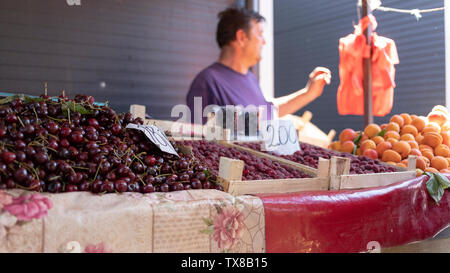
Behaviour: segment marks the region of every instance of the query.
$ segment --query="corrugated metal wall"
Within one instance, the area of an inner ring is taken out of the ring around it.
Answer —
[[[299,89],[305,86],[309,73],[317,66],[327,66],[332,72],[332,84],[326,87],[322,96],[297,114],[301,115],[304,110],[310,110],[313,114],[312,122],[317,125],[325,132],[335,128],[338,133],[345,128],[363,129],[363,116],[339,116],[337,110],[336,95],[339,84],[339,58],[338,47],[339,39],[353,32],[353,25],[358,23],[356,0],[337,1],[319,0],[315,1],[297,0],[277,0],[274,6],[275,74],[275,93],[277,97]],[[381,118],[375,117],[375,122],[379,124],[387,121],[391,115],[405,112],[426,115],[435,104],[445,104],[445,63],[444,12],[424,13],[418,22],[413,15],[378,11],[374,13],[378,23],[376,31],[379,35],[394,39],[396,43],[400,60],[400,64],[396,66],[396,84],[393,109],[389,115]],[[403,0],[382,0],[383,6],[404,9],[423,9],[441,7],[445,4],[442,0]]]
[[[48,82],[49,94],[59,94],[63,88],[70,95],[82,92],[94,95],[98,101],[109,100],[111,106],[120,111],[128,111],[130,104],[137,103],[146,105],[148,113],[157,118],[169,118],[171,106],[184,102],[191,81],[199,71],[217,59],[219,51],[215,41],[215,31],[217,20],[217,13],[235,1],[227,0],[81,0],[81,6],[69,6],[65,0],[0,0],[0,92],[23,92],[36,95],[44,92],[44,82]]]

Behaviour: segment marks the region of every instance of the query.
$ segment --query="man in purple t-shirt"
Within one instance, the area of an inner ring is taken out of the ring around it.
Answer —
[[[278,118],[297,111],[320,96],[325,84],[329,84],[331,79],[331,73],[327,68],[317,67],[309,76],[309,80],[306,87],[284,97],[276,98],[271,102],[266,101],[256,78],[249,69],[261,60],[261,51],[265,41],[263,37],[263,24],[265,19],[258,13],[244,9],[229,8],[219,13],[219,22],[217,28],[216,39],[221,51],[218,61],[201,71],[194,79],[187,95],[187,104],[191,110],[192,117],[194,117],[194,102],[196,97],[202,97],[202,110],[208,105],[224,106],[229,105],[239,105],[246,106],[250,105],[271,107],[275,106],[278,110]],[[192,118],[193,123],[197,121]]]

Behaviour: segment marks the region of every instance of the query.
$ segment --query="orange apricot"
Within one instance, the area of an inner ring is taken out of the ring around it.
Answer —
[[[392,161],[386,161],[388,162],[384,162],[387,164],[396,166],[397,163]]]
[[[411,134],[407,133],[403,134],[402,134],[400,138],[400,140],[409,141],[415,141],[415,137]]]
[[[441,133],[443,132],[450,131],[450,122],[448,121],[446,122],[442,125],[441,126]]]
[[[426,124],[425,120],[423,118],[419,117],[418,117],[414,119],[413,119],[411,123],[411,125],[412,125],[419,131],[417,132],[421,132],[425,126]]]
[[[341,144],[341,150],[342,152],[353,153],[353,152],[355,145],[353,141],[349,140],[346,141]]]
[[[428,115],[427,117],[428,121],[437,123],[440,126],[442,126],[447,120],[448,113],[447,113],[443,111],[436,110],[432,110]]]
[[[434,148],[434,154],[437,156],[441,156],[446,158],[450,156],[450,149],[447,145],[441,144]]]
[[[385,150],[392,149],[392,145],[391,143],[387,141],[382,141],[384,142],[379,143],[376,148],[376,150],[379,156],[381,156]]]
[[[436,122],[430,122],[425,126],[428,127],[432,127],[436,129],[440,134],[441,129],[441,125]]]
[[[371,138],[375,136],[379,133],[380,133],[381,129],[377,124],[372,123],[368,125],[367,125],[364,130],[364,134]]]
[[[399,140],[400,138],[400,136],[398,132],[394,131],[387,131],[384,135],[384,139],[393,138]]]
[[[400,162],[403,164],[407,167],[408,165],[408,159],[404,159]]]
[[[442,105],[437,105],[432,108],[432,113],[433,111],[437,111],[441,112],[445,114],[449,114],[447,107],[446,107]]]
[[[433,132],[429,132],[424,134],[424,139],[422,143],[434,148],[435,147],[441,144],[442,144],[443,139],[441,135],[439,133]]]
[[[449,167],[447,159],[441,156],[435,156],[430,160],[431,166],[432,167],[438,170],[445,169]]]
[[[423,131],[422,129],[422,134],[427,134],[425,133],[433,132],[440,133],[440,127],[438,127],[431,125],[431,123],[424,127]]]
[[[421,151],[423,156],[429,159],[431,163],[432,158],[433,160],[434,155],[432,151],[428,150],[423,150],[425,151]]]
[[[424,159],[420,157],[417,157],[416,162],[416,168],[418,168],[422,170],[425,170],[427,167],[427,165]]]
[[[328,149],[339,151],[340,149],[340,143],[339,141],[336,141],[332,142],[332,143],[328,145]]]
[[[371,139],[371,140],[375,142],[376,145],[377,143],[377,145],[385,140],[384,139],[384,138],[380,136],[376,136]]]
[[[390,120],[390,122],[395,122],[400,126],[398,127],[402,127],[404,125],[404,121],[402,117],[400,115],[396,114],[397,115],[393,115]]]
[[[411,124],[412,120],[411,116],[407,113],[403,113],[399,115],[403,118],[404,121],[404,125],[403,123],[404,126],[407,125]]]
[[[403,163],[396,163],[396,166],[404,168],[408,168],[406,167],[408,166]]]
[[[425,150],[429,150],[433,152],[434,150],[433,148],[429,146],[424,144],[420,144],[419,146],[419,150],[421,151]]]
[[[419,176],[423,175],[424,171],[420,169],[416,169],[416,177],[421,177]]]
[[[402,158],[402,159],[407,157],[409,154],[411,150],[411,146],[405,141],[399,141],[393,145],[393,150],[400,154]]]
[[[374,149],[375,151],[376,147],[376,143],[372,140],[366,140],[362,142],[361,141],[360,148],[363,153],[365,151],[363,150],[370,149]]]
[[[391,143],[393,145],[399,141],[400,140],[398,140],[394,138],[388,138],[386,141]]]
[[[431,167],[428,167],[423,171],[428,172],[437,173],[440,172],[436,169]]]
[[[410,134],[414,136],[415,137],[417,136],[418,132],[417,128],[415,126],[411,125],[406,125],[402,127],[401,131],[401,135],[406,134]]]
[[[410,152],[410,155],[422,156],[422,153],[420,152],[421,151],[415,148],[412,148]]]
[[[378,155],[377,151],[373,149],[368,148],[364,150],[363,155],[364,156],[368,157],[372,159],[378,159]]]
[[[447,107],[446,107],[442,105],[435,105],[432,109],[432,111],[441,111],[445,113],[448,113],[448,111]]]
[[[425,163],[428,168],[430,165],[430,161],[427,157],[423,156],[421,156],[421,159],[424,160]]]
[[[415,138],[416,142],[420,144],[421,144],[424,138],[424,136],[420,133],[418,133]]]
[[[389,162],[393,162],[397,163],[401,162],[401,158],[402,159],[400,154],[393,150],[385,150],[382,155],[382,161]]]
[[[448,146],[450,146],[450,131],[441,131],[441,135],[443,139],[442,143]]]
[[[367,136],[369,135],[367,135],[364,133],[363,132],[361,139],[360,138],[360,143],[364,142],[366,140],[371,139]]]
[[[356,133],[353,129],[348,128],[341,131],[341,132],[339,136],[339,140],[342,145],[345,141],[352,141],[356,138],[357,134]]]
[[[415,141],[407,141],[408,143],[411,147],[411,149],[419,149],[419,146],[417,142]]]
[[[400,127],[398,123],[394,122],[391,122],[387,125],[386,130],[387,131],[394,131],[398,133],[400,132]]]
[[[380,125],[380,128],[381,130],[386,129],[386,128],[388,124],[386,123],[384,123]]]

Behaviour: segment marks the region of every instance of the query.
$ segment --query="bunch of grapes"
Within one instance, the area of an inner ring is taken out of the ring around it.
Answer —
[[[226,147],[217,143],[202,140],[200,141],[180,141],[179,144],[193,147],[193,152],[194,156],[206,165],[213,173],[217,175],[219,168],[220,157],[226,157],[234,159],[238,159],[244,161],[243,180],[262,180],[273,179],[296,178],[304,178],[311,177],[297,169],[283,165],[265,158],[259,158],[245,151],[242,151],[235,148]]]
[[[279,156],[286,159],[305,165],[315,168],[318,168],[318,164],[319,158],[329,159],[334,156],[349,158],[351,160],[350,169],[350,174],[382,173],[389,172],[394,172],[398,170],[393,166],[388,166],[382,163],[381,161],[372,159],[364,156],[357,156],[347,153],[339,152],[331,150],[327,150],[316,146],[305,143],[300,143],[301,151],[298,151],[291,155],[279,155],[273,152],[266,152],[273,155]],[[255,150],[262,151],[261,147],[261,143],[240,143],[238,144]]]
[[[76,95],[74,99],[70,99],[63,95],[56,97],[41,96],[36,98],[21,96],[8,97],[0,100],[0,189],[20,188],[25,190],[56,193],[60,192],[89,191],[94,193],[151,192],[163,192],[192,189],[213,189],[224,190],[216,183],[217,177],[209,172],[207,168],[191,155],[183,154],[175,147],[180,157],[162,152],[138,130],[125,129],[129,123],[143,124],[142,118],[135,118],[129,113],[118,114],[110,107],[96,105],[93,97],[84,95]]]

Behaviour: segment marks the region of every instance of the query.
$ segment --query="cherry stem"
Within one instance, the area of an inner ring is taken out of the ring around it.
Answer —
[[[19,116],[18,114],[17,117],[19,121],[22,126],[22,127],[26,127],[25,126]]]
[[[137,175],[138,179],[142,182],[143,185],[147,185],[145,183],[139,175]]]
[[[97,168],[96,173],[94,178],[94,182],[95,181],[98,175],[100,168],[102,164],[102,162],[100,162],[98,167]]]

